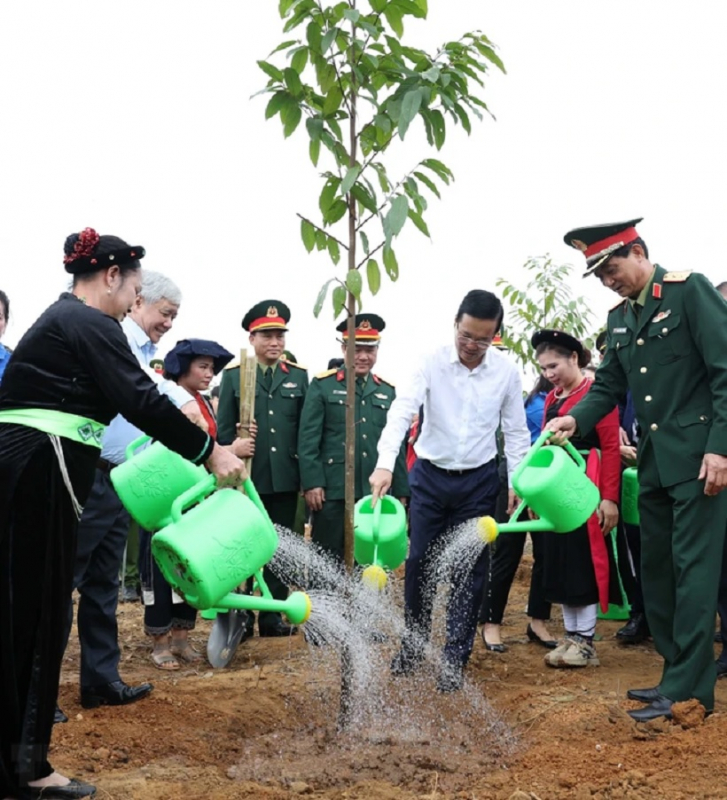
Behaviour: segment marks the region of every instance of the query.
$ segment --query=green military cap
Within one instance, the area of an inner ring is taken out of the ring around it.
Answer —
[[[287,331],[287,325],[291,316],[290,309],[280,300],[265,300],[256,304],[247,312],[242,321],[242,328],[251,333],[266,330],[276,330]]]
[[[624,222],[604,224],[573,229],[564,236],[565,243],[574,248],[583,252],[587,263],[587,269],[583,276],[585,277],[595,271],[611,254],[641,237],[635,227],[644,218],[636,218]]]
[[[374,314],[363,313],[355,315],[355,341],[357,345],[377,346],[380,341],[380,334],[386,326],[386,324],[382,317]],[[347,320],[343,320],[336,328],[337,331],[342,333],[344,342],[348,340]]]
[[[288,350],[284,350],[280,358],[282,360],[289,361],[287,362],[297,363],[297,360],[292,352]]]
[[[607,346],[606,338],[607,336],[607,330],[603,329],[598,335],[595,341],[595,345],[598,352],[602,355],[606,352]]]
[[[164,368],[164,363],[163,359],[156,358],[149,361],[149,365],[154,371],[161,374]]]

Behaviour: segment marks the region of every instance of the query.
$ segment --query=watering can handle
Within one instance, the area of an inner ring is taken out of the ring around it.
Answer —
[[[172,505],[171,512],[172,522],[176,523],[180,521],[183,511],[189,506],[201,500],[215,490],[217,485],[217,479],[213,474],[209,474],[196,484],[176,498]]]
[[[574,460],[580,469],[585,471],[586,467],[585,461],[579,451],[568,441],[566,441],[563,446],[564,448]],[[533,445],[533,451],[540,449],[554,433],[553,431],[546,431],[548,430],[542,432]]]
[[[125,451],[126,460],[130,460],[134,454],[136,450],[144,444],[151,440],[151,437],[145,434],[144,434],[132,441],[127,447]]]
[[[382,506],[385,498],[381,497],[377,503],[373,510],[372,538],[374,545],[377,545],[379,541],[380,527],[382,511]]]

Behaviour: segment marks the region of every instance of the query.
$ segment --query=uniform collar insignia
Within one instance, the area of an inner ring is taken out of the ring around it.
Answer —
[[[662,295],[662,287],[660,283],[654,282],[652,289],[652,293],[653,297],[657,299],[661,299]]]
[[[338,390],[334,389],[332,393],[335,394],[344,395],[348,394],[346,390]]]
[[[660,312],[652,318],[652,323],[656,323],[660,322],[668,317],[671,313],[671,309],[667,309],[667,310]]]

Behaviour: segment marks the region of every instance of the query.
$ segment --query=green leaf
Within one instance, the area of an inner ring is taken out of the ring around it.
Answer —
[[[422,97],[421,89],[417,88],[406,93],[403,98],[400,115],[398,123],[398,132],[401,139],[404,139],[405,135],[410,124],[419,111],[421,105]]]
[[[295,44],[297,44],[297,40],[287,40],[278,45],[268,56],[268,58],[276,53],[289,48],[290,47]]]
[[[383,12],[387,5],[390,0],[368,0],[374,12],[379,13]]]
[[[320,315],[325,299],[327,295],[329,285],[336,279],[331,278],[320,289],[315,302],[313,313],[316,318]]]
[[[309,135],[312,141],[317,141],[321,138],[324,128],[322,120],[317,118],[306,118],[306,127]]]
[[[440,150],[444,144],[446,132],[446,127],[444,118],[441,112],[437,109],[433,109],[430,113],[433,131],[434,140],[436,149]]]
[[[386,193],[390,192],[391,186],[387,174],[385,166],[378,162],[373,162],[369,165],[376,171],[382,191]]]
[[[363,250],[366,255],[370,254],[369,253],[369,242],[367,234],[363,231],[360,231],[360,236]]]
[[[319,199],[319,208],[324,217],[325,217],[336,197],[341,180],[334,176],[330,176],[326,182],[321,192]]]
[[[480,41],[475,44],[478,51],[486,58],[503,72],[503,74],[506,74],[506,70],[502,61],[492,48]]]
[[[334,319],[338,318],[344,309],[346,304],[346,291],[345,287],[339,284],[333,290],[332,295],[332,299],[334,311]]]
[[[296,50],[291,59],[291,67],[299,74],[303,73],[308,61],[308,48],[304,46]]]
[[[302,112],[299,106],[294,103],[289,103],[282,108],[280,114],[284,129],[284,137],[287,138],[295,131],[302,117]]]
[[[283,73],[278,68],[266,61],[262,60],[258,60],[257,63],[261,70],[267,74],[270,77],[277,81],[283,81]]]
[[[441,72],[438,67],[432,67],[421,73],[422,78],[432,83],[436,83],[440,76]]]
[[[283,74],[285,83],[293,97],[299,97],[302,93],[303,88],[298,71],[291,67],[289,67],[284,70]]]
[[[338,34],[339,29],[335,27],[328,30],[323,36],[321,42],[321,52],[324,56],[328,50]]]
[[[453,174],[449,168],[440,161],[430,158],[422,161],[421,165],[433,171],[445,184],[449,184],[454,178]]]
[[[385,8],[384,15],[389,25],[400,39],[403,35],[404,30],[403,27],[403,14],[399,9],[390,2]]]
[[[341,105],[343,98],[343,96],[338,84],[334,84],[329,90],[324,103],[323,110],[324,116],[329,116],[335,113]]]
[[[279,0],[279,15],[283,18],[285,17],[290,9],[297,0]]]
[[[332,261],[336,264],[338,264],[340,260],[340,251],[339,246],[336,240],[331,237],[328,237],[327,246],[328,251]]]
[[[319,161],[321,144],[320,140],[311,140],[309,147],[309,156],[314,166],[317,166]]]
[[[425,235],[431,239],[430,233],[428,227],[423,219],[420,214],[416,213],[413,209],[409,209],[408,215],[416,227]]]
[[[397,260],[394,251],[386,245],[383,250],[383,263],[388,276],[392,281],[396,281],[399,276],[399,269]]]
[[[465,131],[470,135],[472,129],[469,117],[461,105],[455,102],[454,108],[455,112],[460,120]]]
[[[381,275],[380,268],[377,261],[374,259],[369,259],[367,263],[367,278],[369,289],[373,296],[377,294],[381,285]]]
[[[348,169],[341,183],[339,191],[341,195],[346,195],[354,184],[360,172],[360,166],[356,165]]]
[[[272,96],[266,107],[265,118],[267,120],[275,116],[290,98],[287,92],[283,91],[279,91]]]
[[[324,216],[324,220],[327,225],[332,225],[339,221],[346,213],[348,209],[347,203],[341,199],[336,199],[332,204]]]
[[[348,271],[345,283],[348,290],[358,300],[360,297],[362,289],[362,278],[360,272],[356,268]]]
[[[361,14],[359,10],[348,8],[343,12],[343,17],[348,20],[355,24],[360,20]]]
[[[312,252],[315,246],[316,236],[316,228],[308,221],[304,219],[301,222],[301,238],[308,253]]]
[[[316,245],[317,251],[321,252],[327,249],[327,245],[328,237],[326,233],[320,230],[316,230]]]
[[[366,209],[372,213],[376,213],[378,209],[374,198],[365,187],[358,183],[352,187],[351,192],[356,200]]]
[[[306,39],[311,50],[315,52],[320,52],[322,37],[322,30],[319,24],[315,21],[311,21],[308,25],[306,31]]]
[[[390,208],[384,219],[383,225],[388,239],[399,234],[405,224],[409,210],[408,198],[404,195],[397,195],[391,202]]]

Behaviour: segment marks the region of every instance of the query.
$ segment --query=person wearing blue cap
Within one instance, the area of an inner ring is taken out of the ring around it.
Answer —
[[[181,661],[192,663],[202,660],[202,656],[189,642],[188,633],[195,627],[197,612],[171,589],[151,554],[151,532],[140,529],[140,567],[145,631],[154,641],[151,660],[157,668],[168,671],[179,670]],[[233,354],[214,341],[199,339],[186,339],[178,342],[163,361],[164,377],[174,381],[195,399],[206,422],[210,436],[216,439],[216,420],[210,400],[202,393],[208,389],[212,380],[233,358]],[[228,448],[240,458],[252,457],[254,451],[254,441],[250,439],[238,439]]]

